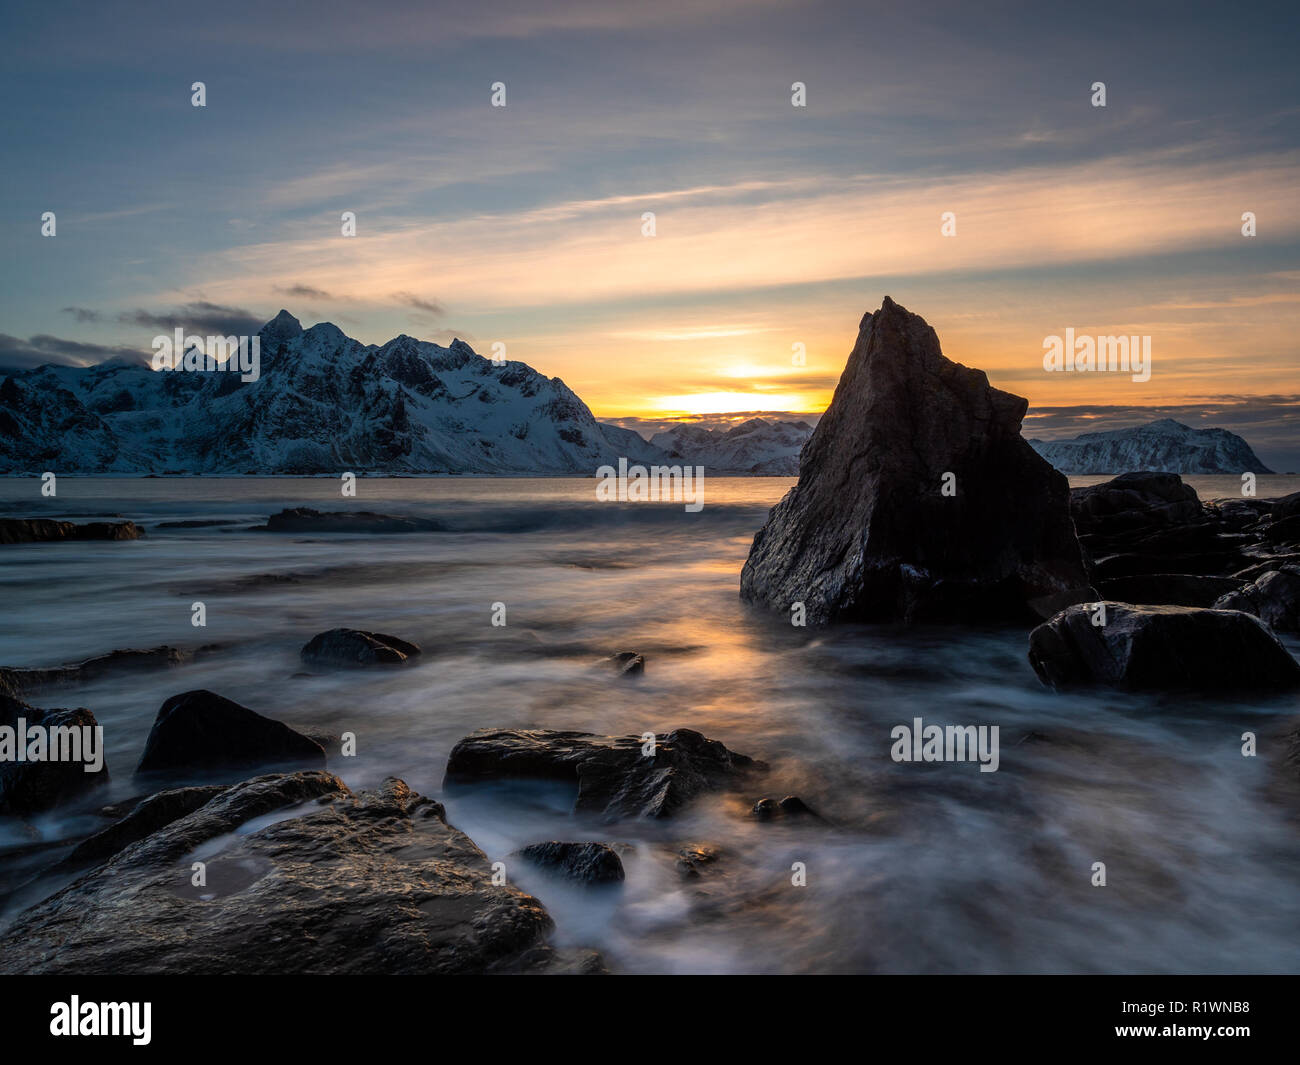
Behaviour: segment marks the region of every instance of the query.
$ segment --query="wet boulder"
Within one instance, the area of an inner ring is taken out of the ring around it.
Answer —
[[[1030,633],[1029,660],[1040,679],[1054,689],[1096,685],[1135,690],[1243,691],[1289,689],[1300,686],[1300,665],[1266,626],[1257,617],[1237,611],[1107,602],[1069,607]]]
[[[569,731],[544,730],[482,729],[457,743],[449,756],[444,785],[448,790],[477,782],[507,780],[569,780],[577,785],[576,811],[600,813],[610,820],[629,817],[667,818],[704,793],[728,787],[764,767],[761,762],[728,750],[723,744],[688,729],[678,729],[658,736],[652,748],[637,736],[616,737]]]
[[[621,883],[625,878],[624,868],[617,852],[606,844],[594,842],[563,842],[551,841],[525,846],[518,851],[519,856],[538,867],[578,882],[590,885]]]
[[[1226,594],[1214,603],[1216,609],[1239,610],[1257,616],[1276,631],[1300,632],[1300,565],[1286,565],[1279,569],[1266,572],[1239,590]]]
[[[313,771],[257,777],[240,783],[124,849],[59,892],[18,915],[0,936],[0,973],[78,975],[324,973],[410,975],[550,971],[559,956],[545,941],[554,924],[538,900],[509,886],[494,886],[489,859],[463,834],[447,824],[442,806],[391,778],[375,791],[354,793],[329,773]],[[253,818],[280,810],[284,818],[251,831],[236,832]],[[204,882],[196,886],[191,865],[197,848],[203,848]]]
[[[0,815],[28,816],[46,811],[83,796],[107,783],[110,779],[102,745],[102,734],[94,715],[88,708],[48,709],[31,706],[14,695],[14,688],[0,682]],[[39,730],[40,740],[32,747],[32,728]],[[21,747],[23,760],[17,759]]]
[[[72,870],[102,861],[167,825],[191,813],[228,789],[224,785],[204,785],[165,790],[144,798],[112,824],[79,843],[55,868],[61,870]]]
[[[230,771],[271,766],[324,767],[326,759],[322,746],[279,721],[272,720],[210,691],[197,690],[175,695],[164,702],[155,719],[136,773],[201,774],[222,774]]]
[[[336,628],[316,635],[300,650],[300,656],[305,663],[319,667],[350,668],[380,665],[405,665],[421,654],[420,647],[391,635],[347,628]]]
[[[801,452],[798,483],[773,510],[754,540],[741,576],[742,599],[787,616],[801,604],[808,625],[845,621],[990,621],[1044,618],[1067,604],[1094,598],[1070,515],[1068,482],[1020,436],[1027,400],[991,387],[984,372],[952,362],[942,354],[936,333],[925,321],[886,298],[878,311],[866,315],[831,404]]]

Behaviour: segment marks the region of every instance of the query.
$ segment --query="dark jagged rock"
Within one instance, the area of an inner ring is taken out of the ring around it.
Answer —
[[[91,682],[115,673],[141,670],[171,668],[188,662],[192,656],[173,647],[161,646],[147,649],[125,649],[117,650],[76,663],[44,668],[5,667],[0,670],[19,691],[32,691],[47,687],[77,685]]]
[[[1222,597],[1245,586],[1246,582],[1236,578],[1174,573],[1143,574],[1107,579],[1098,582],[1098,588],[1103,598],[1123,602],[1157,605],[1171,605],[1195,607],[1211,607]]]
[[[1300,514],[1300,491],[1274,500],[1271,510],[1271,515],[1274,520],[1280,520],[1295,516]]]
[[[228,789],[226,785],[207,785],[186,787],[159,792],[140,801],[116,822],[79,843],[54,869],[61,871],[80,868],[105,860],[163,827],[189,814]]]
[[[1257,616],[1276,631],[1300,631],[1300,566],[1289,565],[1266,573],[1239,590],[1225,595],[1214,604],[1217,609],[1238,610]]]
[[[1094,604],[1070,607],[1030,633],[1029,661],[1042,681],[1055,688],[1098,685],[1138,690],[1253,690],[1288,689],[1300,686],[1300,666],[1268,628],[1252,615],[1236,611],[1163,606],[1144,606],[1105,602],[1105,625],[1094,624]]]
[[[178,773],[214,773],[275,765],[323,767],[326,755],[321,746],[284,724],[266,717],[208,690],[197,690],[175,695],[163,703],[153,724],[136,774],[157,772]]]
[[[132,521],[115,522],[94,522],[82,524],[46,519],[20,519],[0,518],[0,544],[65,541],[119,541],[139,539],[146,534]]]
[[[1249,584],[1270,572],[1292,566],[1300,567],[1300,553],[1285,553],[1278,555],[1266,555],[1259,561],[1231,575],[1235,578]]]
[[[375,665],[402,665],[421,654],[418,646],[390,635],[346,628],[336,628],[316,635],[302,648],[300,654],[303,661],[311,665],[339,667],[359,667]]]
[[[444,786],[449,788],[474,782],[507,779],[539,779],[577,782],[576,810],[601,813],[609,819],[628,817],[669,817],[703,792],[727,787],[764,765],[690,729],[678,729],[658,737],[653,755],[645,755],[640,737],[613,737],[573,731],[488,729],[476,731],[455,745],[449,757]]]
[[[442,527],[432,520],[390,515],[367,511],[323,512],[311,508],[299,507],[284,510],[270,517],[263,531],[283,533],[361,533],[384,534],[438,531]]]
[[[945,359],[933,328],[886,297],[879,311],[866,315],[830,406],[801,453],[799,484],[774,508],[754,540],[741,577],[741,598],[787,615],[795,603],[803,603],[808,624],[863,620],[993,620],[1044,617],[1066,604],[1093,597],[1070,516],[1068,482],[1019,435],[1027,400],[990,387],[985,374]]]
[[[1207,510],[1215,515],[1227,531],[1238,532],[1254,526],[1264,517],[1269,514],[1271,507],[1270,501],[1250,499],[1230,499],[1213,501],[1206,504]]]
[[[494,886],[488,858],[463,834],[446,824],[443,807],[392,778],[376,791],[354,794],[330,773],[304,772],[260,777],[240,783],[122,851],[63,890],[21,914],[0,939],[0,973],[76,975],[320,973],[421,975],[548,970],[559,967],[556,953],[544,942],[553,925],[539,901],[508,886]],[[253,817],[287,807],[298,814],[246,834],[233,833]],[[205,852],[206,885],[192,886],[194,849],[220,840],[216,853]],[[590,957],[579,968],[591,971]]]
[[[27,816],[45,811],[81,796],[107,783],[110,779],[106,759],[99,770],[87,772],[85,757],[79,761],[0,761],[0,815]],[[13,688],[0,680],[0,726],[13,729],[37,726],[45,730],[98,728],[94,713],[87,709],[48,709],[31,706],[15,696]],[[16,744],[27,744],[24,735],[15,735]],[[78,750],[85,752],[78,739]]]
[[[1129,473],[1097,485],[1072,490],[1072,513],[1085,551],[1091,559],[1094,579],[1099,582],[1171,574],[1198,576],[1227,576],[1247,565],[1261,538],[1245,515],[1266,513],[1266,501],[1234,501],[1202,505],[1193,488],[1184,484],[1176,473]]]
[[[1264,533],[1266,540],[1275,547],[1286,545],[1295,545],[1300,543],[1300,514],[1290,514],[1279,519],[1275,515],[1275,519],[1266,529]]]
[[[625,872],[618,854],[609,846],[595,842],[560,842],[553,841],[525,846],[517,853],[531,863],[576,881],[591,885],[599,885],[624,882]]]

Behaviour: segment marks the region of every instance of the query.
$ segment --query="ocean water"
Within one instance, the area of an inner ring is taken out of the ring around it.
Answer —
[[[595,502],[593,480],[361,479],[356,499],[341,499],[335,479],[60,479],[57,500],[41,499],[37,480],[0,480],[0,515],[132,518],[149,532],[140,542],[15,545],[0,548],[0,665],[48,666],[131,646],[218,647],[181,669],[118,676],[35,698],[40,705],[87,705],[105,728],[111,783],[87,801],[25,823],[0,818],[0,879],[9,889],[60,852],[53,844],[95,825],[94,808],[138,793],[130,778],[159,705],[177,692],[206,687],[306,732],[356,733],[356,758],[331,757],[330,768],[356,789],[395,775],[447,804],[448,817],[553,913],[559,945],[599,948],[613,970],[628,972],[1294,972],[1300,970],[1300,807],[1276,794],[1270,757],[1242,757],[1241,733],[1257,731],[1265,756],[1276,751],[1276,731],[1300,713],[1298,697],[1225,699],[1048,691],[1030,670],[1025,629],[852,627],[813,632],[749,610],[736,595],[750,540],[791,479],[709,479],[701,513],[676,504]],[[605,825],[572,816],[569,789],[523,784],[442,792],[447,753],[464,734],[485,726],[533,726],[635,734],[690,727],[771,764],[770,776],[732,795],[707,796],[673,820]],[[386,631],[419,643],[425,655],[410,669],[303,676],[298,650],[313,634],[339,625]],[[981,774],[976,763],[906,764],[890,760],[890,729],[919,717],[927,724],[999,726],[1000,770]],[[511,857],[520,845],[550,839],[625,843],[626,884],[599,892],[564,886]],[[286,506],[401,512],[440,520],[445,531],[394,536],[261,534],[245,528]],[[747,811],[758,797],[801,795],[827,822],[756,823]],[[679,875],[675,853],[691,843],[718,847],[719,858],[697,881]],[[624,649],[647,655],[641,680],[621,682],[596,663]],[[1236,478],[1189,478],[1204,498],[1240,494]],[[1261,498],[1300,490],[1300,478],[1260,477]],[[163,530],[160,521],[234,521],[233,525]],[[206,604],[207,628],[191,626],[192,602]],[[1093,862],[1105,862],[1107,886],[1092,887]],[[20,890],[0,912],[9,921],[25,897]],[[491,625],[494,603],[505,603],[506,626]],[[806,887],[791,883],[796,862],[806,870]]]

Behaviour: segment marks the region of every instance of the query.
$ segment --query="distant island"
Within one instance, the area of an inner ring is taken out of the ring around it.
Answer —
[[[1032,439],[1027,442],[1057,469],[1066,474],[1114,474],[1130,471],[1168,472],[1182,474],[1269,474],[1274,472],[1265,466],[1242,437],[1222,428],[1194,429],[1171,419],[1165,418],[1135,427],[1082,434],[1072,439],[1048,441]]]

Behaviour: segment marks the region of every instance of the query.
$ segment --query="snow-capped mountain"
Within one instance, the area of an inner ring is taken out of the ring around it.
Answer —
[[[1270,473],[1243,438],[1222,428],[1194,429],[1170,419],[1161,419],[1148,424],[1124,429],[1087,433],[1068,440],[1047,441],[1032,439],[1028,441],[1035,450],[1060,471],[1067,474],[1115,474],[1132,471],[1172,472],[1182,474],[1211,474]]]
[[[709,471],[737,473],[797,476],[800,451],[812,432],[812,427],[805,422],[753,418],[727,430],[709,429],[689,424],[682,424],[652,436],[650,443],[666,452],[671,459],[705,467]]]
[[[260,330],[261,364],[258,380],[241,381],[238,372],[161,371],[116,361],[86,368],[46,366],[7,377],[0,386],[0,473],[206,473],[304,474],[345,470],[420,473],[535,474],[592,473],[624,456],[635,462],[659,461],[663,456],[635,432],[599,423],[586,405],[559,378],[549,378],[517,360],[495,364],[458,339],[446,347],[402,335],[381,346],[361,344],[327,322],[306,330],[285,310]]]

